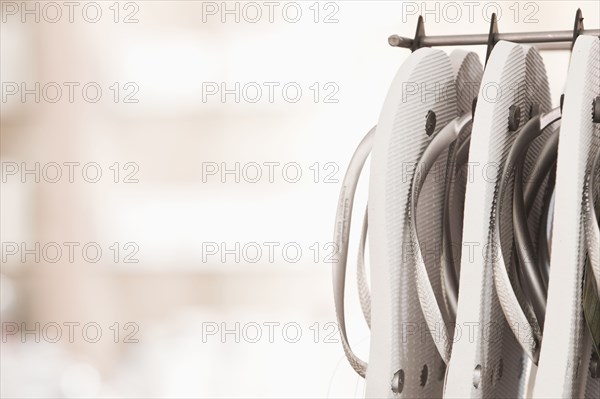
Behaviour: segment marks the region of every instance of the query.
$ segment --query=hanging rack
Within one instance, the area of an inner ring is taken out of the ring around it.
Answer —
[[[424,22],[422,15],[419,18],[416,33],[413,39],[408,38],[397,35],[391,35],[388,39],[388,43],[393,47],[407,48],[414,51],[422,47],[456,46],[475,45],[484,45],[493,46],[497,42],[501,40],[524,44],[537,44],[540,49],[547,50],[569,50],[577,37],[580,35],[600,36],[600,29],[583,29],[583,17],[580,9],[578,9],[573,30],[528,32],[508,33],[498,33],[497,27],[485,34],[474,34],[431,36],[425,35]],[[496,23],[495,13],[492,17],[492,28]]]

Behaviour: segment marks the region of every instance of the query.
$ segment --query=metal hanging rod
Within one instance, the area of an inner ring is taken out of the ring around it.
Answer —
[[[456,46],[475,45],[488,45],[487,57],[491,52],[491,50],[496,43],[501,40],[524,44],[536,44],[539,49],[548,50],[566,50],[571,49],[576,39],[580,35],[588,35],[600,37],[600,29],[585,30],[583,26],[583,18],[581,10],[579,8],[576,13],[574,26],[573,30],[530,32],[508,33],[498,33],[497,19],[495,14],[493,14],[490,22],[490,29],[488,34],[469,34],[459,35],[429,36],[425,35],[424,22],[423,17],[419,17],[416,33],[414,39],[407,38],[397,35],[392,35],[388,38],[388,42],[392,47],[408,48],[414,51],[422,47]]]
[[[573,40],[573,32],[566,30],[564,31],[526,32],[497,34],[497,41],[501,40],[510,41],[516,43],[529,43],[533,44],[562,42],[571,44]],[[488,34],[468,34],[466,35],[428,36],[420,38],[420,47],[456,46],[457,45],[484,45],[488,44]],[[408,48],[412,48],[414,44],[414,39],[403,37],[396,35],[391,35],[388,40],[389,44],[394,47]],[[579,33],[583,35],[600,36],[600,30],[597,29],[593,30],[584,30]]]

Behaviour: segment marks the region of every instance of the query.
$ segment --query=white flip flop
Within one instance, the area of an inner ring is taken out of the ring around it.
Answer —
[[[585,179],[595,153],[600,145],[600,125],[592,121],[592,103],[600,93],[600,43],[597,37],[579,36],[573,49],[566,83],[557,164],[555,209],[546,316],[544,332],[535,387],[532,397],[539,398],[566,397],[598,397],[600,393],[600,379],[590,377],[589,363],[592,351],[590,335],[585,324],[583,310],[583,279],[586,255],[586,244],[583,211]]]

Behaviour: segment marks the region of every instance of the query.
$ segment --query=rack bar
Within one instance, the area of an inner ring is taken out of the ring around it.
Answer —
[[[549,43],[564,43],[568,45],[563,48],[562,46],[543,46],[549,49],[569,49],[573,39],[573,31],[567,30],[562,31],[551,31],[531,32],[509,33],[501,33],[496,35],[496,41],[503,40],[518,43],[528,43],[532,44]],[[488,44],[489,34],[470,34],[466,35],[426,36],[420,37],[420,47],[458,46],[461,45],[484,45]],[[392,35],[388,38],[388,42],[392,47],[408,48],[412,48],[415,39],[403,37],[396,35]],[[600,36],[600,29],[588,30],[579,31],[583,35]]]

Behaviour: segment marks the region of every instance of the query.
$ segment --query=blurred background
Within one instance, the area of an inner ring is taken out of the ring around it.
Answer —
[[[413,37],[418,13],[425,13],[427,34],[486,33],[492,11],[498,13],[500,32],[572,29],[577,6],[582,9],[587,28],[599,27],[599,6],[597,1],[457,2],[352,1],[292,2],[113,1],[77,2],[0,1],[2,16],[0,36],[1,120],[1,292],[0,395],[11,397],[361,397],[365,385],[345,361],[335,322],[331,285],[332,237],[337,198],[347,163],[360,139],[376,122],[389,85],[409,50],[390,48],[386,39],[392,33]],[[368,358],[368,330],[361,316],[352,265],[349,270],[347,316],[352,341],[362,358]],[[568,51],[544,52],[555,103],[559,101],[568,64]],[[366,205],[365,180],[357,193],[356,221]],[[355,222],[350,248],[356,248],[359,225]],[[483,60],[486,48],[473,46]]]

